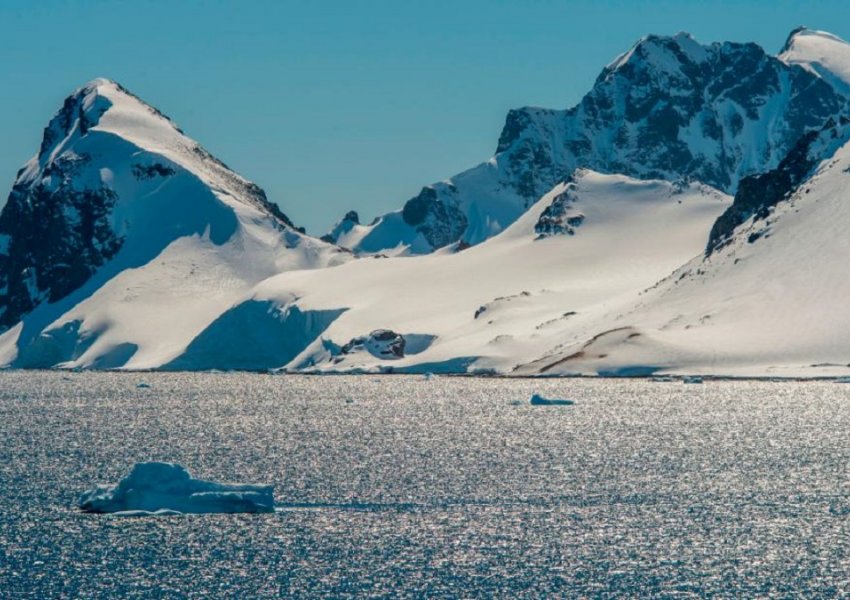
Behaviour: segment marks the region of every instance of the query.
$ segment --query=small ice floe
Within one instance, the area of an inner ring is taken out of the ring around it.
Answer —
[[[549,399],[545,398],[540,395],[535,393],[532,396],[530,400],[530,404],[534,406],[542,406],[565,405],[573,405],[576,403],[574,401],[566,399]]]
[[[702,376],[692,375],[694,376],[684,376],[681,381],[685,384],[701,384],[705,381]]]
[[[655,376],[650,379],[654,382],[672,382],[676,380],[671,376],[667,376],[661,375],[663,376]]]
[[[156,516],[189,513],[267,513],[274,512],[273,485],[226,484],[194,479],[183,466],[171,463],[155,462],[137,463],[127,476],[116,485],[100,485],[84,493],[79,499],[79,507],[83,512],[98,513],[116,513],[126,516]]]
[[[434,375],[432,372],[427,372],[423,374],[423,380],[429,380],[433,379]]]

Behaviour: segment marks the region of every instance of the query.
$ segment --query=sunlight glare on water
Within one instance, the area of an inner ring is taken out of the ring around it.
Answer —
[[[243,374],[0,372],[0,597],[159,597],[383,597],[700,596],[832,596],[850,593],[849,386],[826,382],[707,382],[701,386],[631,380],[528,380],[424,377],[299,377]],[[74,506],[80,493],[94,483],[117,482],[136,461],[178,461],[199,478],[274,484],[278,510],[269,515],[201,515],[134,519],[79,513]],[[529,406],[531,394],[576,400],[574,406]]]

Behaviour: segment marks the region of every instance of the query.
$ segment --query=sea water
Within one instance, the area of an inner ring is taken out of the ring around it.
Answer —
[[[243,374],[4,372],[0,374],[0,598],[31,598],[540,597],[836,596],[850,592],[850,386],[827,382],[709,381],[701,385],[639,380],[539,380],[396,376],[320,377]],[[75,508],[80,493],[98,483],[118,482],[137,461],[177,461],[201,479],[274,484],[277,510],[267,515],[194,515],[146,518],[83,514]],[[572,406],[531,406],[533,394],[576,401]]]

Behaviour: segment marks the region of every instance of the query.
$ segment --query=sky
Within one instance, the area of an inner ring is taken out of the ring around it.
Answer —
[[[754,41],[775,54],[793,27],[804,25],[850,38],[850,1],[622,1],[486,0],[207,1],[1,0],[0,9],[0,67],[5,88],[0,98],[0,181],[9,189],[18,168],[38,150],[44,126],[72,91],[97,76],[114,79],[176,121],[185,132],[242,175],[262,186],[295,222],[320,236],[349,209],[357,210],[365,223],[386,211],[398,209],[424,185],[449,177],[492,156],[508,109],[528,105],[567,109],[578,102],[604,66],[647,33],[670,34],[688,30],[700,41]]]

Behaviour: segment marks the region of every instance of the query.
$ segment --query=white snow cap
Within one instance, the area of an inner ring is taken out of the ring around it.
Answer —
[[[798,27],[791,32],[778,57],[782,61],[790,65],[798,65],[820,76],[838,90],[845,93],[850,92],[850,44],[836,35],[826,32],[802,27]]]

